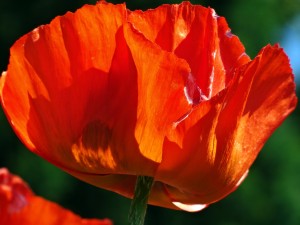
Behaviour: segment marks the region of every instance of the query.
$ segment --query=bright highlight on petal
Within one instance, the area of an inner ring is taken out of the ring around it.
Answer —
[[[190,204],[192,205],[187,204],[183,204],[179,202],[172,202],[174,205],[180,209],[181,209],[188,212],[195,212],[200,211],[207,207],[207,205],[205,204]]]
[[[236,183],[236,187],[240,186],[243,181],[244,181],[247,176],[249,172],[249,170],[247,170],[242,176],[238,182]]]
[[[29,149],[67,172],[84,181],[131,198],[137,176],[153,176],[155,181],[149,200],[149,204],[189,211],[197,211],[225,197],[239,186],[266,141],[274,131],[295,108],[297,103],[294,79],[287,55],[278,45],[264,47],[252,61],[248,56],[238,37],[231,33],[225,18],[218,16],[214,10],[186,2],[173,5],[163,5],[153,10],[141,11],[129,11],[124,4],[114,5],[102,1],[94,5],[86,5],[75,12],[55,18],[50,24],[38,27],[18,40],[12,47],[7,72],[3,72],[0,81],[1,104],[15,132]]]

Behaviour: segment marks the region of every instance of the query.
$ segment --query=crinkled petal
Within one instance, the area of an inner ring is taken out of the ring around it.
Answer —
[[[96,6],[85,6],[75,14],[69,13],[63,17],[58,17],[52,21],[50,25],[42,26],[29,33],[16,42],[11,49],[11,56],[8,70],[1,78],[1,92],[2,104],[11,123],[21,139],[32,150],[52,162],[62,167],[78,168],[77,155],[70,150],[76,139],[79,139],[83,130],[87,130],[91,127],[90,122],[95,122],[98,126],[96,112],[101,110],[104,99],[102,87],[106,85],[107,75],[116,47],[115,34],[123,22],[126,11],[124,5],[115,6],[108,4],[100,4]],[[106,164],[112,164],[112,160],[108,159]],[[111,20],[111,12],[115,15]],[[104,124],[102,129],[106,129],[106,124]],[[98,88],[100,93],[96,92]]]
[[[8,118],[21,140],[34,152],[80,179],[100,187],[117,192],[127,197],[132,197],[137,175],[154,176],[156,181],[149,199],[149,203],[175,209],[198,210],[224,197],[236,188],[253,162],[265,141],[296,106],[295,85],[287,57],[278,46],[264,48],[255,59],[251,62],[238,38],[231,34],[225,19],[216,15],[213,9],[192,5],[187,2],[177,5],[164,5],[154,10],[129,12],[124,5],[113,5],[101,2],[94,6],[85,6],[76,12],[54,19],[50,24],[38,28],[15,43],[11,50],[11,57],[8,71],[4,72],[0,80],[1,101]]]
[[[1,78],[1,91],[2,103],[11,123],[21,138],[31,150],[67,171],[75,171],[81,174],[121,174],[154,176],[158,164],[161,160],[164,137],[174,122],[191,107],[184,94],[185,80],[190,69],[187,63],[173,54],[162,50],[157,45],[152,43],[125,21],[126,15],[125,5],[114,6],[106,3],[100,3],[95,6],[86,6],[74,13],[68,13],[64,16],[55,18],[50,24],[38,28],[21,38],[11,49],[11,58],[8,70]]]
[[[222,198],[234,190],[241,182],[266,140],[296,106],[295,83],[288,59],[282,49],[277,46],[266,46],[253,61],[238,70],[232,83],[222,92],[210,100],[202,103],[190,114],[188,118],[178,125],[174,133],[179,133],[184,136],[183,140],[176,143],[171,133],[165,143],[163,159],[157,173],[156,179],[166,184],[166,188],[173,200],[188,204],[209,204]]]
[[[205,96],[209,98],[213,96],[225,87],[232,78],[232,74],[235,68],[248,62],[250,59],[245,53],[245,49],[237,37],[231,33],[225,20],[223,17],[218,17],[213,9],[204,7],[197,5],[192,5],[187,1],[177,5],[163,5],[153,10],[149,10],[145,12],[141,11],[135,11],[129,14],[129,20],[134,24],[135,28],[139,30],[150,40],[158,44],[163,49],[173,52],[181,58],[186,59],[191,68],[192,74],[197,84]]]
[[[189,65],[183,60],[178,59],[175,55],[161,50],[154,45],[134,29],[127,27],[125,37],[132,54],[137,69],[138,77],[138,93],[137,116],[137,122],[135,130],[135,136],[139,144],[139,148],[144,155],[148,155],[147,158],[151,158],[153,161],[160,162],[162,155],[162,147],[165,135],[172,127],[174,121],[191,108],[184,94],[185,80],[189,71]],[[148,61],[150,63],[144,63]]]

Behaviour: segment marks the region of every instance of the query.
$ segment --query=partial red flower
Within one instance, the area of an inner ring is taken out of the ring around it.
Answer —
[[[82,180],[132,198],[136,177],[140,175],[155,177],[155,183],[149,200],[151,204],[177,209],[196,211],[228,195],[239,185],[267,139],[296,106],[295,85],[287,56],[279,46],[266,46],[251,62],[238,38],[231,33],[224,18],[217,16],[213,9],[191,5],[188,1],[178,5],[164,5],[149,11],[128,11],[124,5],[116,5],[100,2],[94,6],[86,5],[77,11],[54,19],[49,25],[40,26],[17,41],[11,49],[11,57],[7,72],[3,73],[0,82],[2,104],[8,118],[19,137],[30,150]]]
[[[100,220],[96,219],[83,219],[69,211],[54,203],[34,195],[34,194],[25,182],[19,177],[10,173],[6,168],[0,168],[0,224],[12,225],[16,224],[17,225],[21,224],[32,225],[40,224],[47,225],[112,225],[111,221],[107,219]]]

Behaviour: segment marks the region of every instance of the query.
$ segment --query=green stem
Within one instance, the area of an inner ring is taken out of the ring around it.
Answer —
[[[130,225],[143,225],[144,223],[147,207],[148,200],[153,184],[154,179],[152,177],[142,176],[138,176],[137,179],[135,189],[134,197],[131,203],[131,206],[129,212],[129,217],[128,217]]]

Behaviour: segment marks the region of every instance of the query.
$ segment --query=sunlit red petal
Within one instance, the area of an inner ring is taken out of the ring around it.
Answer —
[[[219,123],[217,130],[217,134],[222,146],[227,138],[237,141],[227,142],[228,150],[224,153],[233,158],[225,171],[234,178],[235,182],[246,172],[256,157],[266,140],[291,112],[296,107],[297,99],[295,93],[295,87],[294,78],[289,63],[289,61],[283,50],[277,46],[266,46],[251,63],[238,71],[236,76],[239,77],[239,84],[235,87],[231,88],[225,100]],[[230,134],[223,132],[229,128],[228,124],[236,129],[235,133]],[[217,158],[217,164],[223,165],[220,154]]]
[[[137,122],[135,130],[135,136],[138,142],[141,152],[154,161],[160,162],[162,155],[162,147],[165,135],[168,130],[172,128],[173,122],[177,120],[182,114],[186,113],[190,107],[183,91],[185,84],[185,78],[189,71],[188,65],[182,60],[178,59],[175,55],[162,51],[158,48],[154,48],[152,43],[144,38],[144,36],[133,30],[128,27],[125,36],[137,69],[138,77],[138,94],[137,117]],[[147,61],[150,63],[145,63]]]
[[[145,12],[139,11],[134,11],[129,15],[129,19],[134,25],[140,31],[150,40],[160,45],[162,49],[173,52],[178,56],[186,60],[189,64],[197,84],[205,96],[209,98],[217,93],[225,87],[231,79],[234,68],[244,64],[250,60],[246,54],[243,46],[237,37],[231,33],[225,20],[223,17],[218,17],[213,9],[203,7],[198,5],[194,6],[187,2],[177,5],[163,5],[154,10],[149,10]]]
[[[7,73],[1,77],[1,91],[2,103],[9,118],[20,137],[33,151],[67,171],[95,174],[141,174],[153,176],[162,156],[162,147],[166,133],[172,128],[172,123],[189,110],[190,106],[184,94],[185,79],[190,70],[188,64],[171,53],[163,51],[156,45],[152,43],[125,21],[126,10],[124,5],[115,6],[104,3],[100,3],[95,6],[86,6],[74,13],[69,13],[62,17],[58,17],[49,24],[38,28],[23,37],[12,47],[10,64]],[[21,83],[19,77],[25,78]],[[110,13],[115,14],[111,18]],[[16,94],[15,89],[19,90]]]
[[[132,198],[136,175],[154,176],[155,180],[149,203],[175,209],[197,210],[224,197],[236,188],[253,162],[265,141],[295,107],[296,101],[293,77],[287,57],[278,46],[264,48],[254,60],[250,60],[238,38],[232,35],[224,18],[217,16],[213,9],[190,5],[189,1],[178,5],[163,5],[154,10],[130,12],[124,5],[114,5],[101,2],[94,6],[85,6],[77,11],[54,19],[50,25],[41,26],[23,37],[13,45],[8,71],[4,72],[0,80],[1,102],[9,120],[20,138],[31,150],[75,176],[94,185],[119,193]]]
[[[107,110],[103,105],[106,101],[105,88],[108,81],[107,76],[116,47],[116,42],[114,38],[123,21],[123,17],[125,13],[125,5],[114,6],[107,4],[98,7],[86,6],[75,15],[70,13],[63,17],[58,17],[48,26],[42,26],[18,41],[11,50],[12,56],[8,70],[8,77],[3,88],[6,94],[2,95],[3,103],[9,112],[12,124],[16,125],[17,131],[25,142],[34,142],[34,146],[28,146],[39,154],[58,165],[75,168],[80,164],[82,168],[95,166],[87,156],[93,154],[103,158],[104,167],[112,168],[116,164],[109,151],[103,152],[107,149],[94,154],[91,148],[99,147],[92,145],[99,144],[105,149],[105,143],[88,143],[82,154],[83,159],[77,157],[75,142],[84,136],[84,132],[94,128],[97,136],[97,129],[110,129],[111,124],[103,118],[103,111]],[[25,77],[22,83],[15,82],[19,76]],[[95,26],[97,31],[91,32],[90,28]],[[110,19],[110,13],[114,13],[114,18]],[[74,153],[70,150],[74,144]],[[99,25],[107,28],[98,29]],[[48,135],[39,135],[44,132]],[[81,40],[81,36],[87,37]],[[7,78],[3,76],[2,81]],[[77,51],[75,55],[74,49]]]
[[[163,159],[157,174],[157,179],[172,186],[168,189],[172,198],[184,203],[197,203],[208,204],[221,198],[234,190],[255,159],[266,140],[296,106],[295,84],[288,59],[282,49],[277,46],[266,46],[253,61],[238,70],[233,81],[227,89],[211,100],[200,104],[177,128],[177,132],[184,134],[183,143],[176,143],[166,140]],[[187,194],[182,196],[181,192]],[[172,187],[176,187],[173,191]]]

